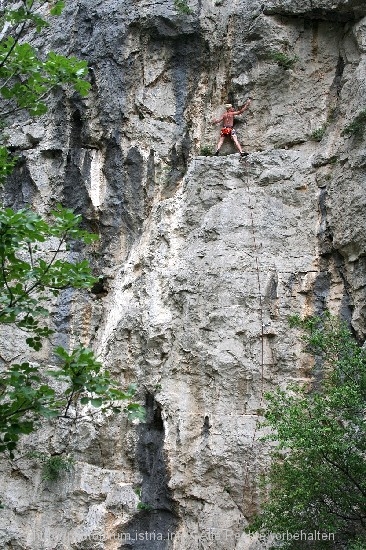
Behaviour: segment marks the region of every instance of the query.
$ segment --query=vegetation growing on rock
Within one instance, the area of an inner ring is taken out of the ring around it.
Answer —
[[[306,331],[305,342],[307,351],[314,355],[318,371],[321,366],[321,376],[318,372],[312,390],[306,386],[292,385],[285,391],[280,389],[266,395],[268,407],[264,415],[266,420],[265,425],[271,428],[272,432],[266,439],[276,442],[272,466],[262,485],[270,491],[261,514],[251,527],[263,533],[294,533],[307,532],[334,533],[333,540],[318,540],[316,548],[334,548],[334,541],[344,542],[349,549],[366,542],[366,464],[365,460],[366,444],[365,414],[366,398],[366,350],[358,345],[346,324],[333,317],[327,315],[301,321],[298,317],[291,318],[292,325],[300,327]],[[298,539],[284,541],[284,548],[307,548],[307,542]]]

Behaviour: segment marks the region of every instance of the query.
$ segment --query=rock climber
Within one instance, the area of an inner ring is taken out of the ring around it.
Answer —
[[[223,124],[221,130],[216,152],[213,155],[218,156],[221,147],[224,141],[225,137],[231,137],[241,156],[243,157],[249,154],[242,151],[242,149],[236,135],[236,132],[234,128],[234,116],[242,114],[245,110],[249,108],[252,98],[249,97],[246,102],[239,110],[235,111],[231,103],[225,104],[226,112],[218,119],[214,119],[211,121],[215,124],[222,122]]]

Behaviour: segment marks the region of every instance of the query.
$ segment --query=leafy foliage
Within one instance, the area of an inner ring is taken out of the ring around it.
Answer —
[[[11,174],[15,165],[18,159],[12,155],[5,146],[0,146],[0,185],[2,185],[7,177]]]
[[[12,365],[0,375],[0,452],[9,451],[11,457],[21,435],[32,433],[35,429],[35,419],[42,417],[50,418],[57,415],[58,404],[55,400],[55,390],[46,384],[42,383],[41,377],[38,366],[25,363]]]
[[[48,4],[50,16],[60,15],[64,6],[64,1],[38,0],[22,0],[18,3],[14,0],[2,0],[0,8],[0,95],[2,100],[0,111],[0,126],[4,127],[4,122],[9,116],[25,110],[32,116],[38,116],[44,114],[47,110],[46,101],[52,91],[60,86],[74,90],[82,96],[87,95],[90,85],[86,78],[88,74],[87,63],[74,57],[66,57],[51,51],[44,55],[23,38],[30,29],[39,32],[50,24],[43,18],[44,8]],[[16,161],[6,148],[7,137],[3,135],[0,139],[0,185],[12,170]]]
[[[302,321],[296,317],[291,319],[292,326],[301,326],[306,332],[306,349],[314,355],[323,368],[323,378],[311,392],[305,386],[291,385],[287,391],[278,390],[265,396],[269,405],[265,413],[266,425],[273,429],[268,439],[276,442],[272,467],[264,483],[265,491],[270,491],[261,513],[249,528],[263,533],[310,532],[334,533],[338,541],[345,541],[349,548],[357,548],[357,544],[366,544],[366,440],[365,417],[366,395],[366,350],[358,346],[346,325],[333,317],[327,315],[321,318],[312,318]],[[297,540],[285,542],[283,548],[307,548],[306,543]],[[332,542],[318,540],[315,548],[332,548]]]
[[[50,456],[44,461],[42,471],[42,479],[45,481],[57,481],[64,473],[72,470],[74,462],[71,457],[64,457],[60,455],[53,455],[55,456]]]
[[[342,136],[353,137],[351,136],[360,137],[363,135],[366,125],[366,108],[358,114],[350,124],[345,127],[341,133]]]
[[[15,211],[9,208],[0,210],[0,324],[14,326],[26,333],[26,344],[37,351],[41,349],[43,339],[51,336],[54,332],[41,321],[49,312],[49,301],[66,288],[89,288],[99,279],[94,277],[87,261],[72,262],[60,257],[61,253],[67,253],[69,243],[78,240],[88,245],[97,237],[80,229],[81,217],[59,205],[52,214],[53,221],[49,222],[30,210]],[[135,392],[134,385],[122,392],[119,385],[95,358],[91,350],[80,346],[70,352],[60,347],[55,350],[59,364],[48,370],[38,363],[24,362],[3,367],[0,376],[0,452],[8,451],[13,456],[21,435],[33,432],[44,418],[73,415],[80,404],[114,412],[126,411],[130,417],[142,419],[145,411],[136,403],[121,404],[130,401]],[[49,24],[42,15],[45,5],[49,6],[51,16],[61,14],[65,2],[57,0],[3,0],[0,7],[0,93],[3,107],[0,113],[0,126],[4,128],[6,116],[25,110],[32,116],[41,115],[47,111],[46,99],[56,86],[69,87],[81,95],[87,94],[90,84],[85,80],[87,64],[73,57],[66,57],[50,52],[43,56],[38,50],[24,40],[25,33],[31,29],[39,32]],[[2,136],[3,144],[0,148],[0,184],[11,173],[16,162],[5,146],[6,137]],[[63,463],[53,457],[47,464],[47,475],[52,478]]]
[[[193,13],[193,12],[189,6],[188,5],[187,0],[174,0],[174,4],[175,8],[180,14],[185,15],[189,15]]]
[[[140,502],[137,503],[137,509],[143,511],[149,511],[153,510],[153,507],[151,505],[144,503],[140,501]]]
[[[310,135],[311,140],[320,142],[323,138],[325,134],[326,130],[326,126],[324,124],[323,126],[318,128],[312,132],[311,137]]]
[[[42,339],[51,335],[54,331],[40,324],[40,319],[48,315],[47,302],[64,288],[90,288],[98,279],[92,275],[87,261],[73,263],[58,258],[62,249],[70,239],[78,239],[85,243],[93,242],[97,237],[79,228],[81,217],[73,214],[71,210],[59,206],[53,213],[53,223],[48,223],[34,212],[22,210],[18,212],[8,209],[0,211],[0,323],[14,325],[27,333],[26,343],[36,351],[42,347]],[[28,434],[35,430],[40,419],[67,416],[76,403],[89,404],[104,411],[111,410],[116,413],[122,410],[121,402],[132,399],[136,388],[132,386],[126,391],[122,391],[110,375],[95,358],[91,351],[80,346],[70,353],[60,346],[54,351],[60,360],[60,365],[46,372],[38,365],[27,362],[11,365],[0,374],[0,452],[7,450],[12,454],[17,445],[21,434]],[[123,409],[133,418],[143,418],[144,411],[138,404],[130,403]],[[57,384],[50,383],[53,378],[64,382],[64,389],[60,391]],[[53,246],[48,255],[40,248],[50,244],[50,238]]]
[[[69,355],[62,347],[57,347],[55,352],[63,361],[62,367],[54,370],[48,371],[48,374],[58,379],[64,380],[67,384],[64,394],[67,401],[64,415],[67,415],[69,409],[73,402],[77,401],[84,405],[90,404],[94,407],[101,408],[102,411],[111,410],[115,413],[121,412],[122,408],[119,403],[131,399],[135,393],[136,389],[136,385],[130,385],[126,391],[121,390],[115,380],[113,380],[108,370],[103,370],[102,364],[96,360],[92,351],[86,348],[81,347],[77,348]],[[140,406],[130,402],[123,410],[127,412],[131,418],[138,418],[143,421],[145,414],[145,410]]]
[[[82,95],[87,95],[90,86],[85,79],[88,73],[87,62],[79,60],[74,57],[66,57],[49,51],[44,59],[38,50],[28,43],[20,40],[32,25],[39,32],[48,24],[38,12],[46,2],[24,1],[20,4],[10,1],[4,1],[3,15],[0,21],[3,38],[0,42],[0,93],[5,101],[5,105],[0,112],[1,118],[11,113],[24,109],[28,110],[31,115],[38,115],[43,114],[48,110],[44,100],[56,86],[69,86]],[[51,3],[50,15],[57,15],[61,13],[64,3],[60,2]]]
[[[63,347],[56,348],[56,353],[62,360],[59,365],[47,370],[41,369],[39,365],[26,362],[12,365],[0,375],[0,452],[9,451],[12,457],[21,435],[32,433],[38,426],[42,418],[68,417],[72,408],[74,411],[78,404],[87,405],[98,408],[103,412],[110,411],[114,413],[126,412],[131,419],[143,420],[145,415],[145,409],[138,404],[129,402],[125,407],[123,403],[132,399],[136,391],[135,385],[131,385],[127,390],[123,391],[107,370],[103,370],[101,364],[96,360],[92,351],[86,348],[79,346],[69,355]],[[62,380],[62,390],[59,384],[52,384],[52,379]]]
[[[40,216],[32,211],[22,210],[16,212],[11,209],[0,210],[0,323],[7,324],[11,323],[24,330],[32,332],[34,336],[28,338],[27,343],[36,350],[41,349],[41,338],[48,336],[52,333],[48,328],[40,325],[39,318],[48,314],[45,304],[50,299],[50,295],[57,296],[61,290],[71,286],[75,288],[88,288],[98,280],[92,274],[86,260],[74,263],[57,258],[69,239],[81,239],[85,244],[93,241],[98,237],[79,229],[81,216],[75,216],[71,210],[59,207],[53,212],[54,222],[50,225]],[[52,237],[55,246],[47,255],[40,248],[40,243],[46,243]]]
[[[205,145],[201,147],[200,151],[200,155],[205,156],[211,156],[213,155],[213,151],[212,147],[208,145]]]
[[[27,455],[30,458],[34,458],[42,464],[42,481],[58,481],[66,472],[70,472],[73,468],[74,464],[74,460],[72,456],[56,455],[50,455],[45,453],[39,452],[32,452]]]
[[[139,501],[137,504],[137,509],[143,511],[149,511],[153,510],[153,508],[150,504],[146,503],[141,500],[142,496],[142,488],[140,487],[136,487],[134,490],[135,494],[138,496],[139,500]]]
[[[298,56],[294,55],[296,56],[291,57],[284,53],[279,51],[271,51],[270,54],[270,59],[277,63],[278,66],[283,68],[283,69],[287,70],[293,67],[299,60]]]

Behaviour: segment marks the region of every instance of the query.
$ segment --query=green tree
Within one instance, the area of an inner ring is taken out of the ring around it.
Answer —
[[[306,350],[314,355],[316,368],[321,370],[321,380],[315,380],[311,389],[303,385],[292,385],[286,391],[278,390],[266,395],[268,407],[265,413],[265,425],[273,430],[268,439],[276,442],[271,470],[262,483],[267,497],[261,513],[248,528],[265,534],[276,533],[334,533],[335,541],[345,544],[342,548],[366,548],[366,437],[365,423],[366,399],[366,350],[357,344],[346,324],[328,315],[303,320],[292,318],[291,323],[305,330]],[[285,540],[281,546],[285,548],[334,548],[336,542],[330,540],[318,540],[312,544],[310,536],[307,540]]]
[[[52,91],[60,86],[72,89],[83,96],[87,95],[90,85],[86,78],[88,71],[87,63],[74,57],[67,57],[51,51],[46,53],[40,51],[24,39],[30,31],[40,32],[50,24],[42,15],[48,5],[50,17],[59,15],[64,7],[64,2],[48,0],[2,0],[0,8],[0,95],[2,99],[0,109],[0,127],[4,128],[9,117],[13,118],[22,111],[26,111],[32,116],[43,115],[47,110],[46,101]],[[5,179],[13,169],[16,160],[6,147],[7,135],[3,133],[0,140],[0,183],[3,183]]]
[[[12,324],[33,334],[26,340],[28,345],[36,350],[41,349],[41,338],[49,336],[52,332],[45,326],[40,326],[40,319],[48,314],[47,304],[52,296],[58,296],[59,292],[67,287],[80,288],[90,288],[98,279],[93,276],[86,260],[74,263],[59,258],[64,247],[72,240],[77,239],[88,245],[98,237],[80,229],[81,216],[76,216],[71,210],[58,206],[53,214],[53,223],[48,223],[35,213],[29,210],[21,210],[16,212],[9,208],[0,210],[0,324]],[[51,238],[53,246],[49,252],[42,248],[50,245]]]
[[[0,324],[16,327],[26,333],[26,343],[37,352],[41,348],[43,339],[52,335],[54,331],[42,322],[48,315],[50,301],[65,288],[90,288],[98,279],[93,276],[87,261],[71,262],[59,257],[69,240],[80,240],[86,244],[95,240],[96,236],[80,229],[81,216],[74,215],[72,211],[59,206],[53,213],[53,223],[48,223],[32,211],[4,209],[0,212]],[[86,347],[79,346],[70,354],[61,347],[56,348],[55,353],[59,360],[59,366],[49,369],[34,363],[25,362],[8,366],[0,375],[0,452],[7,450],[13,453],[21,434],[33,432],[43,417],[67,416],[76,404],[86,404],[118,412],[122,410],[120,402],[131,399],[135,391],[134,385],[124,392]],[[143,418],[143,408],[130,402],[125,409],[130,416]],[[65,382],[62,391],[58,389],[58,384],[52,384],[52,378]],[[47,253],[51,238],[53,246]]]
[[[0,14],[1,35],[0,48],[0,88],[3,104],[0,113],[1,118],[25,109],[32,115],[44,114],[47,110],[45,100],[57,86],[70,87],[83,96],[87,95],[90,85],[85,79],[88,73],[87,63],[74,57],[66,57],[51,51],[44,54],[24,40],[25,35],[32,28],[39,32],[50,24],[40,14],[48,4],[51,16],[60,15],[65,2],[26,0],[19,1],[3,0],[2,5],[2,10]]]
[[[53,331],[43,319],[49,315],[49,302],[65,288],[90,288],[98,279],[93,276],[88,261],[70,262],[63,257],[69,244],[78,240],[85,244],[93,242],[97,237],[80,229],[81,217],[60,206],[52,213],[53,221],[49,222],[30,210],[14,211],[7,207],[0,210],[0,325],[8,325],[25,333],[26,343],[37,352],[41,348],[43,339],[52,337]],[[59,346],[55,351],[56,364],[53,368],[35,361],[2,366],[0,376],[0,452],[8,451],[12,457],[21,435],[33,432],[43,419],[70,415],[79,405],[88,405],[115,412],[126,411],[131,417],[143,418],[143,408],[131,401],[135,391],[134,385],[124,391],[96,359],[91,350],[79,346],[70,352]],[[24,39],[29,31],[39,32],[49,24],[41,14],[48,5],[50,16],[60,15],[64,4],[60,1],[3,0],[0,10],[0,91],[1,96],[0,117],[1,126],[5,127],[8,117],[17,117],[19,112],[26,111],[32,116],[42,115],[47,111],[46,99],[57,86],[68,87],[85,96],[90,88],[86,80],[88,64],[73,57],[65,57],[53,52],[43,54]],[[0,149],[0,184],[12,172],[17,160],[6,147],[6,136],[3,134]]]

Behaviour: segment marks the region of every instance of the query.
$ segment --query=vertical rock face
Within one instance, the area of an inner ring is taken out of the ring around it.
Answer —
[[[78,338],[91,343],[105,364],[124,383],[137,382],[148,412],[147,423],[135,428],[123,418],[87,418],[79,428],[55,426],[24,443],[29,448],[42,448],[54,453],[69,450],[76,459],[73,473],[55,485],[42,483],[37,465],[24,457],[13,464],[3,461],[1,547],[7,549],[175,549],[210,548],[230,550],[262,547],[242,532],[244,526],[259,506],[258,475],[266,467],[268,450],[259,439],[259,416],[263,403],[263,391],[311,376],[309,358],[302,354],[298,334],[288,329],[287,316],[331,310],[349,320],[360,341],[365,338],[365,143],[363,135],[341,135],[365,106],[366,8],[363,1],[285,0],[228,2],[207,0],[191,4],[192,15],[179,15],[169,0],[158,3],[82,0],[71,2],[47,40],[53,47],[89,60],[92,93],[84,103],[75,97],[57,96],[47,117],[12,128],[11,145],[21,152],[22,163],[5,190],[5,203],[16,208],[29,204],[45,214],[58,201],[83,214],[85,226],[100,233],[100,244],[90,251],[90,258],[103,280],[93,296],[65,294],[57,305],[55,323],[60,340],[73,344]],[[240,106],[249,94],[254,97],[250,110],[236,121],[239,140],[250,154],[248,164],[241,163],[230,142],[223,147],[221,157],[201,157],[202,149],[215,144],[219,129],[211,124],[228,100]],[[295,61],[289,69],[277,63],[273,51]]]

